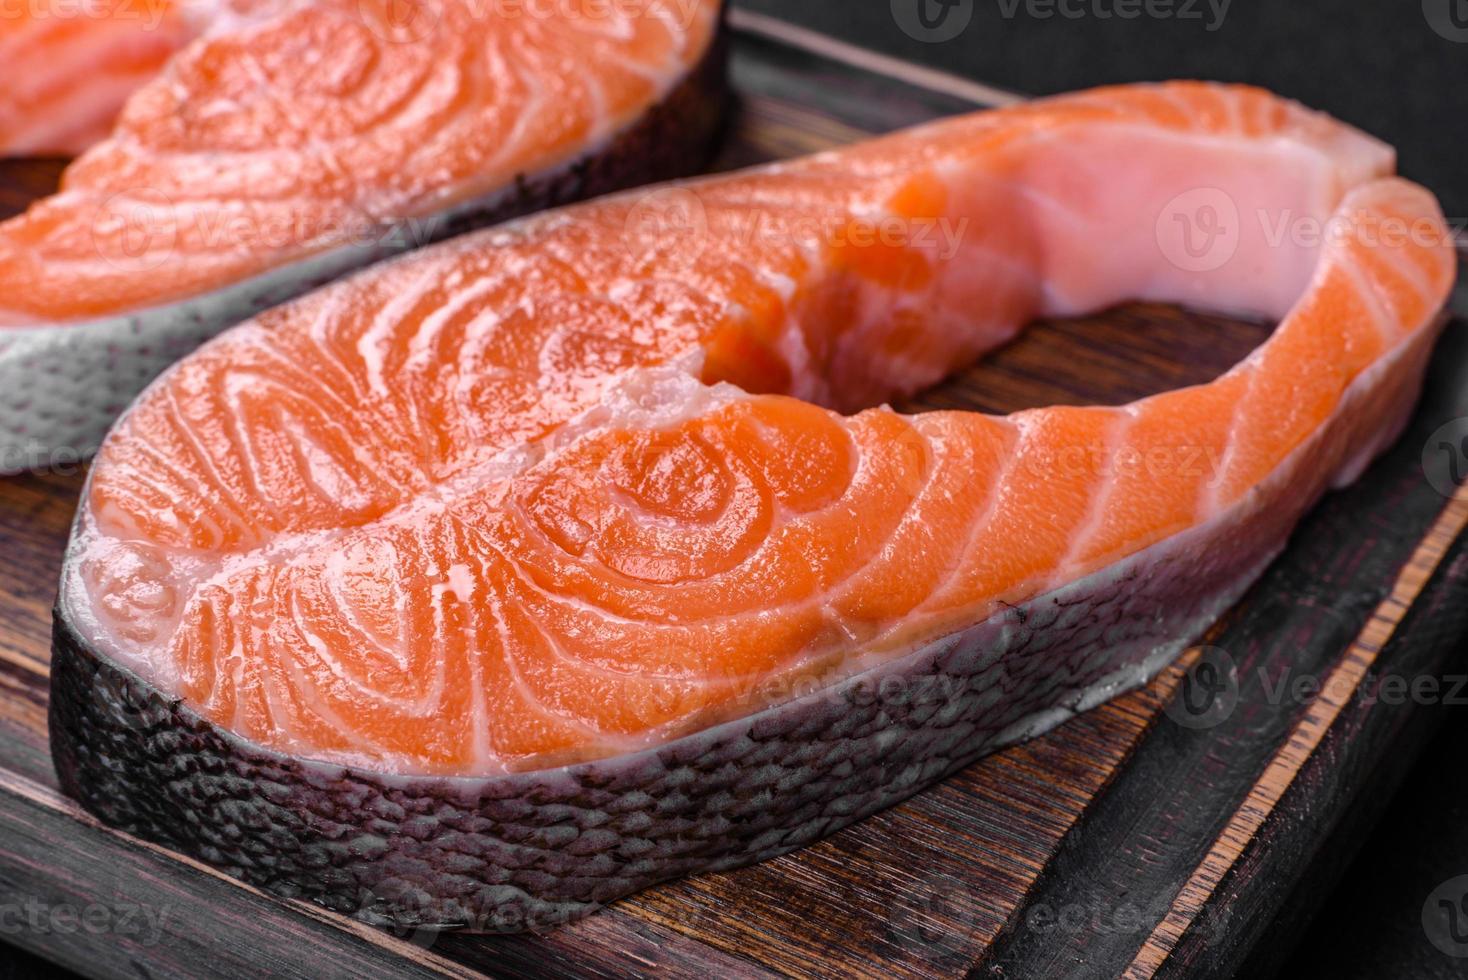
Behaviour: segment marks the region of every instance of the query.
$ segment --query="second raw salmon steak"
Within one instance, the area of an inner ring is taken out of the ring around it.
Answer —
[[[809,159],[593,202],[467,238],[371,270],[232,330],[167,372],[120,420],[93,468],[65,565],[53,657],[52,744],[64,787],[104,820],[200,856],[250,881],[379,921],[501,930],[566,919],[667,877],[747,863],[798,848],[909,795],[996,747],[1032,736],[1156,674],[1244,592],[1323,491],[1351,480],[1399,431],[1414,403],[1456,269],[1450,238],[1432,195],[1393,174],[1391,148],[1337,122],[1252,88],[1177,83],[1098,90],[939,123]],[[1047,407],[999,417],[958,410],[905,416],[878,405],[933,383],[1042,316],[1076,314],[1139,298],[1255,312],[1280,321],[1273,338],[1216,381],[1116,407]]]
[[[94,451],[112,420],[160,370],[207,338],[273,305],[384,257],[527,212],[698,171],[711,155],[725,96],[720,0],[565,0],[551,3],[433,0],[210,0],[190,12],[208,27],[130,97],[112,133],[68,166],[59,191],[0,225],[0,474],[67,461]],[[99,0],[98,15],[44,21],[12,42],[62,65],[78,58],[101,59],[94,86],[112,90],[106,67],[132,50],[133,34],[156,40],[183,15],[163,0]],[[90,118],[88,98],[56,94],[41,110],[45,118],[81,124]],[[0,140],[8,104],[14,115],[22,91],[0,90]],[[156,31],[134,21],[151,3],[161,20]]]

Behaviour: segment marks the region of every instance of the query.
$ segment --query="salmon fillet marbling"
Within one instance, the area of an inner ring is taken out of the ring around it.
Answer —
[[[1253,88],[1175,82],[1097,90],[945,121],[812,158],[584,203],[445,244],[364,272],[230,331],[171,369],[128,410],[99,452],[71,545],[58,609],[53,736],[64,785],[103,818],[206,857],[253,881],[385,920],[498,929],[577,914],[660,879],[788,852],[902,798],[996,747],[1034,734],[1155,674],[1244,592],[1323,491],[1349,481],[1398,434],[1414,403],[1455,273],[1454,251],[1433,195],[1395,175],[1391,148],[1335,121]],[[1218,380],[1117,407],[1045,407],[1001,417],[957,410],[904,416],[886,407],[1010,339],[1032,318],[1095,311],[1132,298],[1252,312],[1279,319],[1274,336]],[[375,845],[363,854],[343,828],[370,829]]]
[[[211,13],[198,38],[176,50],[130,98],[112,130],[68,167],[59,190],[0,227],[0,473],[46,465],[56,453],[90,454],[115,416],[160,369],[220,330],[366,263],[481,225],[616,189],[694,172],[708,159],[724,100],[719,0],[577,0],[544,4],[443,0],[228,0]],[[52,33],[75,29],[82,37],[55,42],[79,59],[117,32],[139,32],[155,55],[170,51],[170,24],[186,35],[206,10],[151,0],[114,0],[118,17],[41,18],[38,33],[0,41],[43,61]],[[0,94],[0,141],[28,85],[39,85],[47,70],[40,66]],[[88,96],[53,95],[42,117],[84,125]],[[144,31],[133,21],[157,2],[158,24]],[[63,76],[108,86],[106,75],[62,71]]]

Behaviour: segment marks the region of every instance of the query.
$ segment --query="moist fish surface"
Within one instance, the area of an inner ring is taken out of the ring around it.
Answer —
[[[481,225],[620,188],[695,172],[710,154],[724,101],[720,0],[630,0],[624,3],[485,4],[471,0],[234,0],[130,97],[111,134],[70,164],[59,191],[0,227],[0,473],[90,454],[117,413],[167,364],[226,327],[372,261]],[[38,35],[15,38],[30,59],[44,56],[47,33],[74,23],[88,33],[66,51],[110,31],[137,31],[130,15],[154,9],[140,2],[109,18],[43,19]],[[142,31],[152,44],[185,16],[159,3],[157,29]],[[64,98],[45,117],[68,119]]]
[[[1256,89],[1195,82],[1106,88],[958,118],[798,161],[617,196],[518,221],[379,266],[234,328],[167,371],[123,416],[100,451],[81,504],[57,603],[51,743],[64,788],[104,820],[207,860],[248,881],[377,922],[504,931],[564,921],[662,879],[753,862],[806,845],[917,791],[997,747],[1032,736],[1156,674],[1245,591],[1321,493],[1350,481],[1399,433],[1414,403],[1456,271],[1451,240],[1433,195],[1395,175],[1391,148],[1343,124]],[[1000,417],[956,410],[904,416],[881,404],[929,386],[1042,316],[1085,314],[1132,298],[1256,313],[1280,321],[1271,339],[1217,380],[1119,406],[1043,407]]]
[[[45,156],[73,156],[105,137],[129,95],[160,72],[170,57],[197,35],[201,18],[187,16],[184,8],[170,0],[90,0],[85,4],[68,0],[27,0],[0,8],[0,64],[4,69],[4,85],[0,89],[0,157]]]
[[[312,0],[13,0],[0,8],[0,64],[4,69],[4,85],[0,87],[0,158],[43,156],[73,157],[107,137],[131,94],[160,75],[172,57],[201,35],[234,31]]]

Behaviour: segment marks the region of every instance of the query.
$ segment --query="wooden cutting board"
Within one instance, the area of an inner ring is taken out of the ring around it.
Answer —
[[[1441,426],[1468,414],[1468,323],[1453,323],[1441,344],[1424,403],[1405,438],[1355,486],[1326,500],[1303,525],[1288,551],[1209,639],[1147,689],[1115,700],[1034,741],[988,758],[941,785],[804,851],[748,869],[667,884],[544,936],[393,935],[299,903],[275,900],[172,853],[101,827],[58,794],[47,750],[45,715],[51,605],[69,521],[84,474],[77,467],[0,481],[0,941],[17,943],[90,975],[153,977],[243,972],[285,976],[443,975],[900,976],[1220,976],[1272,966],[1370,825],[1436,722],[1432,703],[1460,696],[1452,675],[1464,672],[1468,615],[1468,495],[1456,487],[1468,424]],[[746,13],[736,15],[735,80],[742,102],[720,165],[729,167],[817,150],[1011,96],[891,61]],[[1261,343],[1269,326],[1140,305],[1077,321],[1039,324],[1011,346],[909,406],[1007,411],[1049,403],[1118,402],[1215,377]],[[55,185],[57,162],[0,167],[0,212],[11,213]]]

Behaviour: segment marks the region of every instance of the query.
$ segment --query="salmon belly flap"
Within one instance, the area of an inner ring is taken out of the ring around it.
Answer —
[[[31,59],[44,58],[49,45],[90,52],[107,30],[134,31],[154,40],[175,20],[189,43],[175,45],[128,98],[110,131],[67,167],[59,191],[0,224],[0,416],[0,473],[44,466],[58,452],[89,456],[118,412],[164,367],[221,330],[366,264],[473,228],[607,192],[698,171],[712,152],[725,99],[721,0],[643,0],[510,5],[459,0],[224,0],[212,7],[160,3],[156,28],[134,28],[132,18],[153,9],[147,2],[120,4],[116,18],[76,18],[80,38],[53,36],[72,20],[49,19],[7,41]],[[21,115],[24,90],[0,92],[0,141],[7,116]],[[67,120],[82,112],[59,103],[46,117]]]
[[[950,120],[798,161],[620,195],[517,221],[382,265],[234,328],[167,371],[124,415],[101,448],[78,515],[58,602],[52,741],[64,786],[105,819],[194,852],[255,882],[382,921],[506,930],[575,915],[659,880],[788,852],[897,801],[992,749],[1034,734],[1156,674],[1244,592],[1324,490],[1349,480],[1396,436],[1413,406],[1456,271],[1450,237],[1433,196],[1396,176],[1390,148],[1333,120],[1253,88],[1169,82],[1095,90]],[[1117,407],[1048,407],[1000,417],[956,410],[904,416],[887,408],[1010,339],[1032,318],[1096,311],[1133,298],[1251,312],[1280,321],[1271,339],[1218,380]],[[342,837],[369,809],[387,846],[364,857]],[[258,852],[284,826],[288,856]],[[429,899],[409,910],[393,898],[409,890]]]

